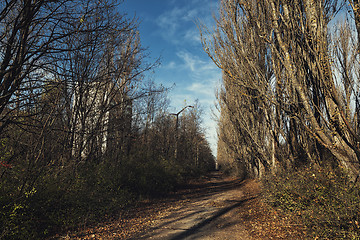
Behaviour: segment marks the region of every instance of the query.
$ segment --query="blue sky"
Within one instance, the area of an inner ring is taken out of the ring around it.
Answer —
[[[155,59],[161,56],[161,66],[155,69],[155,73],[148,75],[157,83],[168,87],[175,86],[168,95],[171,102],[170,111],[178,112],[185,104],[193,104],[197,98],[204,111],[203,118],[203,126],[206,130],[206,134],[215,155],[216,151],[216,124],[213,119],[212,108],[214,111],[215,95],[215,89],[219,84],[221,77],[221,72],[212,62],[203,50],[195,21],[199,20],[209,26],[214,24],[212,14],[218,10],[218,0],[126,0],[120,6],[122,12],[126,12],[129,18],[135,16],[140,20],[140,35],[143,46],[148,48],[150,54],[150,58]]]

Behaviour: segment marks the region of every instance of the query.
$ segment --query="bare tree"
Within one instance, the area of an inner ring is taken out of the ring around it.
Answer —
[[[2,3],[1,36],[1,48],[4,55],[1,59],[3,72],[2,76],[1,119],[1,139],[15,144],[7,151],[13,153],[5,159],[8,164],[13,164],[23,171],[17,178],[22,180],[20,193],[27,188],[31,188],[39,177],[45,174],[54,176],[65,170],[76,172],[76,166],[86,158],[93,159],[106,152],[114,151],[114,147],[106,147],[121,144],[128,153],[130,137],[132,113],[132,100],[144,94],[138,90],[142,79],[142,73],[155,65],[142,62],[146,56],[141,45],[136,20],[127,18],[114,11],[118,3],[110,1],[65,1],[7,1]],[[15,133],[23,133],[23,138],[17,143],[13,142]],[[6,178],[10,179],[18,172],[1,169],[3,177],[5,172],[11,174]],[[31,11],[31,17],[24,18],[25,11]],[[30,32],[27,36],[26,31]]]
[[[267,169],[274,165],[275,155],[280,161],[278,149],[282,144],[288,146],[288,152],[292,157],[293,164],[298,164],[302,161],[314,161],[328,151],[354,176],[357,172],[359,160],[358,138],[353,123],[353,117],[346,114],[348,104],[342,96],[341,91],[336,82],[331,64],[328,42],[327,26],[332,17],[344,6],[342,1],[327,1],[299,0],[290,4],[286,1],[263,0],[265,1],[222,1],[220,16],[214,33],[202,27],[202,37],[205,50],[217,65],[223,70],[226,96],[222,101],[228,106],[234,105],[239,100],[239,107],[227,110],[232,115],[239,119],[232,124],[243,127],[237,130],[241,137],[248,136],[257,152],[257,156],[273,156],[271,160],[265,157],[259,157],[261,164]],[[346,80],[345,88],[350,89],[349,84],[354,86],[353,81]],[[245,112],[251,112],[247,117],[239,118]],[[251,126],[254,122],[258,124],[263,123],[262,127],[255,125]],[[259,139],[265,142],[266,147],[262,149],[263,145]],[[248,111],[240,110],[248,107]]]

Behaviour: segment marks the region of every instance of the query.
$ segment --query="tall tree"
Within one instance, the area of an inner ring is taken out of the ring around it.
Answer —
[[[230,106],[240,100],[240,107],[249,108],[247,117],[237,122],[235,126],[248,126],[237,130],[241,137],[250,136],[257,152],[257,156],[277,156],[280,161],[278,151],[280,144],[288,146],[288,154],[293,156],[291,165],[300,163],[304,161],[313,161],[324,155],[324,151],[330,152],[353,176],[357,174],[360,157],[356,130],[352,117],[346,114],[348,104],[341,98],[342,94],[334,77],[329,50],[327,29],[329,21],[343,7],[343,2],[330,0],[318,1],[311,0],[285,1],[264,0],[260,1],[221,1],[220,17],[217,21],[217,28],[212,32],[202,28],[204,48],[217,65],[223,70],[226,95],[225,103]],[[268,154],[264,154],[262,146],[254,137],[259,129],[264,129],[263,138]],[[263,157],[261,163],[266,169],[272,169],[266,165],[274,165],[274,161]],[[233,109],[228,112],[236,116],[244,115],[245,110]],[[257,126],[249,127],[252,122],[265,123],[264,128]],[[255,108],[250,109],[251,102]],[[260,111],[257,118],[256,111]],[[258,116],[265,116],[263,120]],[[285,162],[283,166],[289,165]]]

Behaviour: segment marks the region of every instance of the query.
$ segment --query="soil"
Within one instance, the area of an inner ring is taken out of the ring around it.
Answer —
[[[224,176],[221,172],[214,172],[205,177],[191,182],[166,198],[144,201],[135,207],[123,212],[116,218],[92,227],[87,227],[74,233],[70,233],[56,239],[158,239],[170,240],[191,239],[216,239],[229,240],[234,239],[238,240],[259,239],[306,239],[306,229],[294,219],[284,216],[276,210],[271,208],[262,200],[260,183],[255,180],[248,180],[242,181],[236,178]]]

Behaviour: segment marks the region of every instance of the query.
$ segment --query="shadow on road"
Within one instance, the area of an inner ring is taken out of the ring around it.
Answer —
[[[218,193],[223,192],[237,188],[242,186],[246,183],[242,180],[238,179],[229,179],[231,178],[226,179],[221,172],[214,172],[201,181],[197,181],[194,183],[190,183],[183,186],[179,188],[177,192],[169,196],[177,199],[181,198],[186,199],[191,199],[195,198],[204,197]]]
[[[241,206],[244,203],[250,200],[254,199],[254,197],[246,199],[245,199],[238,202],[234,204],[219,211],[214,215],[212,217],[208,218],[189,229],[171,238],[170,240],[182,240],[196,233],[198,233],[199,230],[212,222],[223,215],[232,210],[236,208]]]
[[[245,196],[242,187],[248,182],[237,179],[224,177],[221,173],[216,172],[199,181],[191,182],[179,189],[170,196],[168,200],[182,202],[175,209],[171,210],[168,215],[163,217],[152,227],[145,232],[139,233],[135,239],[160,239],[172,240],[195,239],[214,239],[206,237],[216,234],[222,234],[221,231],[233,230],[236,225],[240,224],[237,219],[229,217],[234,215],[236,210],[245,203],[256,198],[256,196]]]

